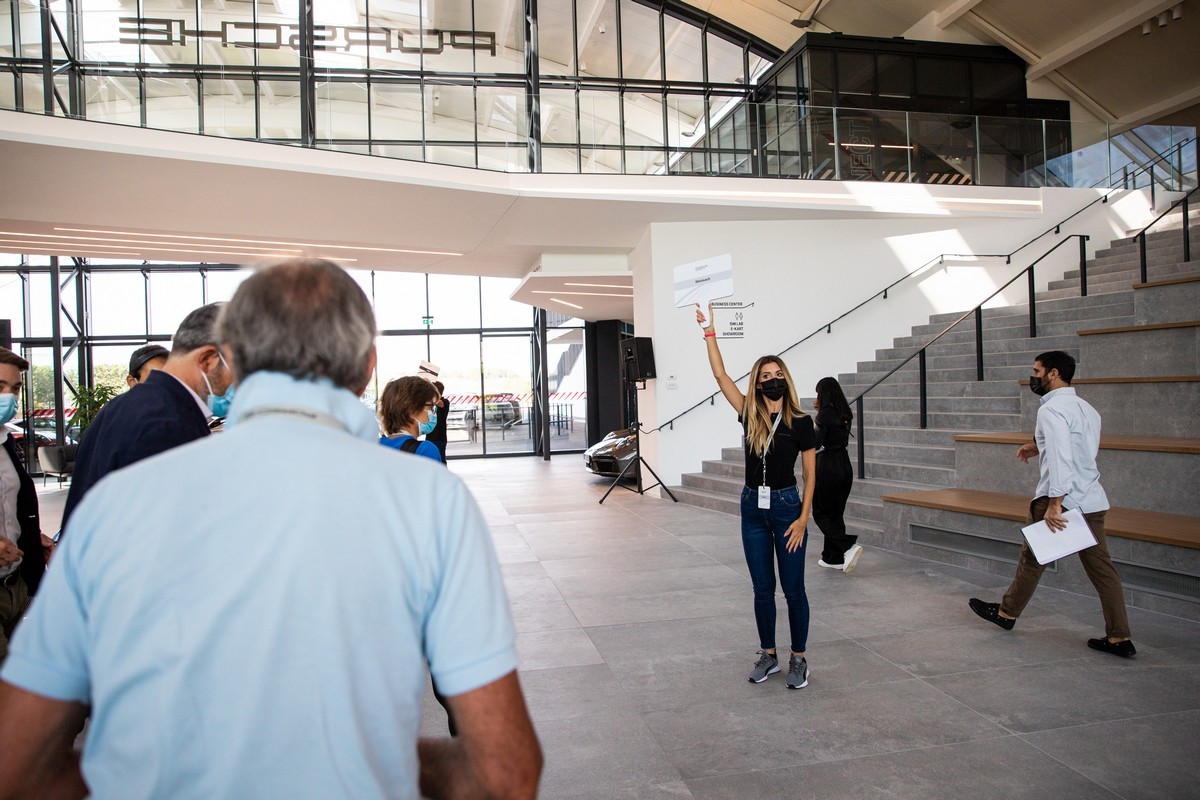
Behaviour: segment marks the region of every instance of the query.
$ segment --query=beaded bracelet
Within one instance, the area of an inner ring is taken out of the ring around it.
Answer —
[[[713,331],[709,331],[711,332],[705,332],[704,334],[704,338],[715,338],[717,334]]]

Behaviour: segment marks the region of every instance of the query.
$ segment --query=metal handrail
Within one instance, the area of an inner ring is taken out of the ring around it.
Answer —
[[[822,332],[831,333],[832,326],[876,299],[881,297],[886,300],[889,292],[899,284],[926,271],[933,266],[942,264],[946,259],[965,258],[1006,258],[1005,264],[1011,264],[1012,257],[1050,233],[1060,234],[1062,226],[1097,203],[1107,203],[1110,194],[1124,189],[1112,188],[1051,227],[1031,239],[1009,253],[1003,254],[954,254],[944,253],[931,259],[912,272],[907,273],[835,318],[821,325],[810,333],[777,353],[781,356]],[[674,423],[684,416],[707,404],[711,406],[722,393],[718,390],[658,426],[642,433],[654,433],[664,429],[673,430]],[[748,372],[735,379],[735,383],[749,376]],[[1086,296],[1086,275],[1083,276],[1084,292]],[[1062,241],[1059,245],[1080,234],[1075,234]]]
[[[972,309],[963,314],[857,396],[854,400],[858,422],[857,450],[859,479],[865,479],[865,443],[863,419],[864,413],[864,397],[917,357],[919,371],[920,429],[927,429],[927,403],[926,350],[970,316],[975,317],[976,381],[984,381],[983,344],[983,307],[1024,275],[1028,276],[1029,308],[1029,337],[1035,339],[1037,335],[1036,321],[1035,266],[1072,239],[1078,238],[1080,242],[1081,295],[1086,297],[1086,242],[1091,238],[1084,234],[1071,234],[1048,250]]]
[[[1128,179],[1135,179],[1140,173],[1149,173],[1153,183],[1154,163],[1159,162],[1166,164],[1168,168],[1173,167],[1169,156],[1173,155],[1177,156],[1181,155],[1184,147],[1197,143],[1197,139],[1193,137],[1187,137],[1164,151],[1152,154],[1148,160],[1150,163],[1139,166],[1131,172],[1123,172],[1129,165],[1122,166],[1123,183],[1121,188],[1128,188]],[[1090,188],[1097,188],[1103,184],[1110,185],[1113,177],[1118,174],[1118,170],[1113,170],[1104,178],[1094,183]]]
[[[1139,242],[1140,278],[1142,283],[1148,282],[1148,264],[1147,259],[1146,236],[1151,227],[1155,225],[1178,207],[1182,206],[1183,223],[1182,228],[1184,259],[1185,263],[1191,261],[1190,243],[1189,202],[1190,196],[1200,190],[1200,184],[1174,203],[1140,231],[1133,238]]]

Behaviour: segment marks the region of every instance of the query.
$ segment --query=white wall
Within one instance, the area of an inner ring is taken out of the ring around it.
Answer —
[[[744,340],[720,341],[728,373],[735,378],[748,371],[759,354],[776,353],[784,356],[801,397],[811,397],[818,378],[855,371],[857,361],[873,359],[876,348],[891,347],[893,337],[909,335],[912,326],[926,323],[930,314],[969,310],[1062,238],[1051,233],[1006,264],[1003,259],[961,260],[923,272],[833,327],[785,354],[780,351],[941,253],[1007,253],[1097,198],[1096,190],[1045,190],[1042,215],[1003,219],[957,216],[937,218],[860,218],[847,220],[709,223],[657,223],[630,257],[635,289],[635,324],[637,335],[653,337],[658,377],[640,395],[639,419],[650,430],[716,391],[693,308],[675,309],[673,299],[673,267],[726,252],[733,255],[735,296],[727,299],[753,303]],[[681,473],[699,471],[701,460],[719,458],[720,447],[738,446],[741,431],[731,408],[720,396],[715,406],[702,406],[667,429],[642,437],[643,454],[668,485],[679,484]],[[1104,205],[1099,203],[1063,227],[1062,234],[1089,233],[1088,255],[1150,220],[1147,195],[1130,191]],[[1078,264],[1078,245],[1070,241],[1037,268],[1039,289]],[[1024,303],[1026,282],[1022,277],[996,304]]]

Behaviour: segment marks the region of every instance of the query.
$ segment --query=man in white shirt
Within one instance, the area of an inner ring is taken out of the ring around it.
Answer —
[[[10,639],[41,579],[45,565],[44,551],[53,546],[40,532],[39,507],[35,488],[20,460],[19,445],[9,436],[6,425],[15,415],[23,383],[22,375],[30,366],[24,358],[5,348],[0,348],[0,444],[5,452],[0,455],[0,664],[5,660]]]
[[[1077,396],[1070,384],[1075,372],[1075,359],[1063,351],[1051,351],[1037,356],[1030,382],[1030,389],[1042,398],[1037,417],[1034,442],[1020,446],[1016,456],[1023,462],[1039,455],[1039,482],[1030,509],[1029,523],[1044,519],[1051,531],[1065,529],[1064,510],[1079,509],[1098,543],[1078,553],[1085,571],[1100,597],[1106,628],[1105,637],[1087,640],[1090,648],[1127,658],[1137,654],[1131,639],[1121,580],[1111,560],[1104,531],[1104,522],[1109,503],[1099,479],[1097,460],[1102,419],[1092,406]],[[972,598],[969,605],[976,614],[1010,631],[1035,591],[1045,567],[1037,562],[1027,542],[1023,542],[1015,578],[999,604]]]

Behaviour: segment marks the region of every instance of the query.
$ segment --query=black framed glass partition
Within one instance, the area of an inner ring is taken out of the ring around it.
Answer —
[[[438,364],[450,404],[449,457],[545,454],[547,449],[542,418],[548,408],[550,452],[580,451],[586,447],[586,383],[576,349],[583,346],[583,322],[556,316],[546,329],[551,375],[539,381],[539,326],[535,324],[535,309],[509,299],[519,280],[504,278],[348,270],[372,300],[379,326],[377,371],[362,400],[372,408],[388,379],[417,373],[421,360]],[[10,319],[13,347],[32,363],[17,423],[30,445],[29,467],[37,472],[36,446],[57,441],[57,425],[62,424],[64,441],[74,441],[69,423],[75,387],[106,386],[124,392],[128,360],[134,349],[152,340],[166,344],[186,313],[205,303],[229,299],[250,271],[237,265],[139,263],[0,254],[0,319]],[[550,396],[540,401],[535,386],[548,385]],[[53,269],[59,271],[58,293],[54,292]]]

